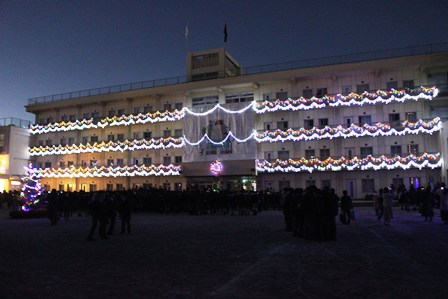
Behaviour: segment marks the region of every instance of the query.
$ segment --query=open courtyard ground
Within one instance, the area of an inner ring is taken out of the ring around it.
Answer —
[[[68,221],[61,220],[56,226],[50,226],[49,219],[10,220],[6,210],[0,210],[0,298],[376,298],[448,298],[448,225],[443,225],[438,214],[432,222],[425,222],[417,212],[406,212],[395,208],[391,227],[376,222],[372,208],[358,208],[359,219],[350,226],[338,224],[337,241],[316,242],[299,239],[286,232],[281,211],[265,211],[255,216],[193,216],[185,214],[133,214],[131,234],[118,234],[119,230],[108,240],[85,241],[91,224],[89,218],[75,216]]]

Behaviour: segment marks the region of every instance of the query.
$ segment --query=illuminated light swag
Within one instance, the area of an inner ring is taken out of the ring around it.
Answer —
[[[293,111],[314,109],[327,107],[350,106],[361,106],[365,104],[388,103],[395,101],[400,102],[411,99],[415,100],[424,99],[432,100],[438,93],[438,89],[434,87],[429,88],[421,87],[408,91],[404,90],[378,91],[373,93],[365,92],[361,94],[352,93],[346,96],[341,95],[331,96],[325,96],[321,98],[313,97],[309,99],[302,97],[298,99],[277,100],[273,102],[267,101],[259,103],[254,101],[241,110],[233,111],[226,109],[218,104],[213,108],[205,112],[199,113],[193,111],[185,107],[180,110],[150,113],[134,115],[124,115],[104,118],[95,123],[93,118],[73,121],[55,123],[44,125],[35,124],[30,126],[31,134],[41,134],[51,132],[69,131],[99,128],[104,128],[108,126],[115,126],[150,123],[173,121],[177,121],[183,119],[187,113],[197,116],[203,116],[212,113],[217,109],[223,110],[227,113],[242,113],[251,108],[258,114],[279,111],[285,111],[289,110]]]
[[[336,127],[332,127],[326,126],[322,129],[314,128],[308,130],[303,128],[297,130],[289,129],[284,131],[279,129],[272,131],[266,131],[261,133],[257,133],[254,137],[257,142],[300,141],[319,140],[329,138],[329,139],[341,137],[345,138],[352,137],[359,137],[368,136],[372,137],[426,133],[432,134],[434,132],[441,130],[443,124],[438,116],[431,121],[427,122],[420,120],[414,123],[407,121],[401,122],[401,129],[392,128],[390,124],[377,123],[376,125],[363,124],[365,125],[360,126],[353,124],[349,127],[347,129],[340,125]]]
[[[277,172],[302,172],[307,171],[311,173],[314,171],[323,171],[360,170],[403,169],[405,170],[414,167],[420,170],[423,168],[428,167],[432,169],[441,167],[443,163],[439,153],[431,154],[424,153],[423,155],[419,156],[411,154],[405,157],[395,156],[397,157],[389,158],[383,155],[376,158],[368,155],[366,158],[359,158],[355,157],[351,159],[347,159],[343,157],[337,159],[329,158],[325,160],[313,159],[308,160],[304,158],[297,160],[290,159],[288,160],[277,160],[273,162],[256,160],[256,167],[258,172],[266,172],[270,173]]]
[[[170,164],[169,166],[159,165],[160,166],[152,165],[147,166],[143,165],[138,166],[138,165],[118,167],[109,166],[109,167],[101,166],[103,167],[81,168],[70,167],[68,168],[62,168],[54,169],[56,168],[36,169],[35,172],[37,178],[82,178],[105,177],[123,177],[146,176],[175,176],[180,175],[181,167]]]
[[[121,151],[119,152],[127,151],[156,149],[179,148],[184,146],[183,138],[177,138],[169,137],[167,138],[154,139],[145,140],[147,139],[134,140],[99,142],[75,145],[64,145],[66,146],[59,145],[35,147],[29,149],[30,156],[39,156],[56,155],[67,154],[88,153],[111,152]]]

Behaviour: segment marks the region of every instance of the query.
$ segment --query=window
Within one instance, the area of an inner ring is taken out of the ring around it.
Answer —
[[[417,190],[421,185],[421,181],[419,177],[411,177],[409,180],[410,185],[414,186]]]
[[[120,166],[124,166],[124,160],[120,158],[118,158],[117,161],[117,165]]]
[[[216,96],[201,97],[195,98],[192,99],[192,106],[210,105],[219,103],[219,99],[218,95],[214,95]]]
[[[415,112],[406,112],[405,115],[405,119],[409,122],[413,123],[417,122],[417,113]]]
[[[49,124],[53,122],[53,118],[52,117],[48,117],[50,118],[47,118],[47,123]]]
[[[374,192],[375,190],[375,188],[374,179],[362,179],[362,191],[363,193],[367,193]]]
[[[369,84],[358,84],[357,87],[357,93],[360,94],[364,93],[365,91],[369,91]]]
[[[389,114],[389,121],[390,125],[394,127],[399,126],[401,125],[400,118],[400,114],[398,113],[391,113],[393,114]]]
[[[87,162],[84,160],[81,161],[81,166],[83,167],[87,167]]]
[[[70,137],[69,139],[68,137],[68,145],[73,145],[75,142],[75,138],[74,137]]]
[[[252,93],[244,92],[242,93],[236,93],[226,94],[226,102],[227,104],[231,103],[235,103],[250,102],[254,100],[254,94]]]
[[[324,128],[324,127],[329,125],[329,123],[328,118],[321,118],[323,119],[319,119],[319,126],[320,128]]]
[[[45,162],[44,164],[45,168],[51,168],[51,162]]]
[[[278,122],[277,123],[277,128],[280,129],[284,130],[288,129],[288,121],[280,121]]]
[[[62,123],[63,122],[67,122],[69,120],[68,116],[64,114],[61,118]]]
[[[116,190],[119,191],[123,191],[124,187],[123,189],[123,185],[124,184],[118,183],[116,185]]]
[[[409,89],[413,89],[415,88],[414,84],[414,80],[403,80],[403,87]]]
[[[271,151],[266,151],[264,154],[264,156],[265,160],[269,160],[268,161],[272,159],[273,159],[273,152]]]
[[[314,120],[312,119],[307,119],[305,120],[304,121],[304,128],[307,130],[309,130],[313,128],[314,126]]]
[[[395,145],[391,146],[391,155],[393,156],[397,156],[395,155],[401,156],[402,152],[402,148],[401,145]]]
[[[60,140],[60,144],[63,146],[67,145],[66,144],[66,139],[65,138],[61,138]]]
[[[163,133],[163,137],[166,138],[170,137],[171,135],[171,130],[164,130]]]
[[[344,117],[344,123],[347,128],[348,128],[352,125],[353,121],[354,118],[351,116],[347,116],[349,117]]]
[[[120,116],[125,115],[125,109],[118,109],[117,116]]]
[[[114,162],[114,160],[112,159],[107,159],[107,166],[113,166]]]
[[[43,140],[39,140],[38,142],[38,146],[43,146],[44,145],[44,141]]]
[[[152,133],[150,132],[143,132],[143,138],[148,140],[151,139]]]
[[[83,136],[82,138],[82,142],[83,144],[88,143],[88,137],[87,136]]]
[[[321,180],[321,186],[322,190],[324,188],[331,188],[331,180]]]
[[[289,158],[289,151],[278,151],[278,159],[283,160],[288,160]]]
[[[350,85],[346,85],[348,86],[342,86],[341,90],[341,94],[345,96],[349,95],[352,91],[352,86]]]
[[[164,165],[168,165],[171,164],[171,158],[170,156],[167,156],[163,157],[163,163]]]
[[[317,88],[316,97],[320,97],[318,98],[325,96],[327,93],[327,88],[319,88],[318,90]]]
[[[313,95],[313,90],[311,89],[304,89],[302,92],[304,98],[311,98]]]
[[[83,119],[90,119],[90,113],[83,113]]]
[[[139,138],[140,140],[140,132],[134,132],[133,134],[133,138],[138,140]]]
[[[98,165],[98,161],[96,160],[90,160],[90,166],[92,167],[96,167]]]
[[[182,156],[175,156],[175,163],[182,163]]]
[[[306,180],[305,185],[307,187],[315,186],[316,185],[316,181],[314,180]]]
[[[418,145],[414,144],[408,144],[407,149],[408,149],[408,153],[411,154],[417,155],[419,154],[419,150]]]
[[[307,149],[309,150],[305,150],[305,158],[307,159],[311,159],[315,158],[315,150],[313,149]]]
[[[108,117],[112,117],[115,116],[115,110],[109,110],[108,113]]]
[[[171,104],[170,103],[166,103],[165,105],[164,103],[163,110],[167,111],[171,110]]]
[[[76,116],[73,114],[69,116],[70,121],[76,121]]]
[[[276,98],[280,100],[287,100],[288,98],[287,92],[280,91],[282,92],[277,92],[276,94]]]
[[[439,87],[439,97],[441,96],[445,96],[447,95],[448,87],[448,72],[439,72],[437,73],[429,73],[427,77],[428,79],[428,85],[435,86]]]
[[[134,107],[133,112],[134,115],[137,115],[141,113],[141,107]]]
[[[267,131],[272,129],[272,123],[270,122],[265,122],[264,125],[264,130]]]
[[[348,147],[350,148],[345,148],[345,154],[347,159],[351,159],[353,158],[354,150],[355,152],[354,148],[352,148]]]
[[[361,126],[365,124],[371,124],[371,116],[369,115],[363,115],[358,117],[360,127]]]
[[[138,158],[134,158],[134,163],[133,164],[137,166],[139,165],[139,161]]]
[[[41,163],[43,162],[37,162],[37,167],[38,169],[42,169],[43,164]]]
[[[271,99],[271,93],[264,93],[263,96],[263,100],[266,101],[270,101]]]
[[[330,149],[320,149],[320,159],[323,160],[324,160],[330,157]]]
[[[176,192],[182,191],[182,183],[174,183],[174,191],[178,191]]]
[[[373,148],[371,147],[362,147],[361,146],[360,151],[361,158],[364,158],[368,156],[373,154]]]
[[[39,118],[39,124],[45,124],[45,119],[41,118],[40,120]]]
[[[68,161],[67,164],[68,167],[70,167],[74,165],[74,162],[72,161]]]
[[[113,184],[109,183],[107,183],[106,187],[106,191],[113,191]]]
[[[124,141],[125,140],[124,135],[125,134],[117,134],[117,140],[120,141]]]
[[[146,106],[144,106],[143,110],[144,108],[144,113],[148,113],[153,111],[153,107],[148,105]]]
[[[97,142],[98,142],[98,136],[91,136],[90,140],[91,140],[92,143]]]
[[[148,166],[152,164],[152,158],[150,157],[143,157],[143,164],[146,166]]]
[[[52,146],[52,140],[51,139],[47,139],[45,142],[45,145],[48,146]]]
[[[61,168],[65,168],[66,165],[64,161],[60,161],[59,166]]]
[[[387,90],[389,91],[393,89],[396,90],[398,89],[398,85],[397,81],[389,81],[391,82],[387,82]]]
[[[183,132],[182,129],[175,129],[174,132],[174,137],[178,138],[183,136]]]
[[[171,190],[171,184],[169,183],[163,183],[163,189],[167,190]]]
[[[98,118],[99,116],[99,112],[95,111],[93,112],[92,113],[92,118]]]
[[[175,109],[179,111],[182,110],[183,106],[183,103],[179,102],[181,103],[175,103]]]
[[[108,141],[112,141],[113,142],[115,138],[115,135],[111,134],[109,135],[108,135],[107,139]]]

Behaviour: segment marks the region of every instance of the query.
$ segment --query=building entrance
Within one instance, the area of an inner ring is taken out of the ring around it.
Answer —
[[[188,178],[188,187],[190,190],[201,191],[211,190],[214,191],[222,190],[233,191],[241,190],[248,191],[256,191],[256,176],[218,176],[216,177],[210,176],[206,177],[194,177]]]

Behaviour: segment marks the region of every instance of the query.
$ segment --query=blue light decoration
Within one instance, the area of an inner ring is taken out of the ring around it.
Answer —
[[[32,165],[32,163],[29,163],[28,167],[25,167],[26,173],[22,178],[23,185],[21,191],[20,198],[22,202],[22,211],[27,212],[32,211],[30,210],[36,209],[39,202],[39,196],[42,194],[43,190],[42,186]]]
[[[224,168],[222,163],[217,160],[215,161],[210,163],[210,168],[209,168],[211,173],[215,176],[217,176],[221,174]]]

